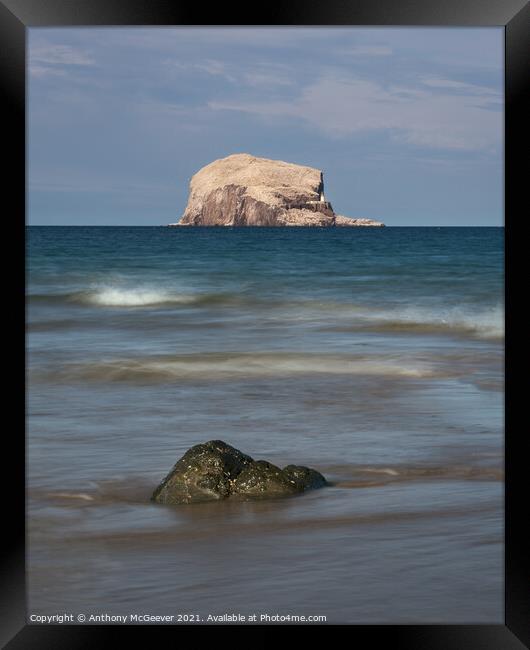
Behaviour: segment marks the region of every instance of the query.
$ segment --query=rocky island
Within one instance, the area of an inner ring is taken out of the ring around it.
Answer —
[[[324,197],[323,172],[317,169],[285,162],[256,157],[245,153],[231,155],[208,164],[191,178],[189,198],[184,214],[177,223],[167,224],[171,226],[308,226],[327,227],[360,226],[385,226],[381,222],[364,218],[350,218],[335,214],[331,204]]]
[[[163,504],[172,505],[212,501],[228,498],[242,500],[284,497],[325,486],[328,482],[318,471],[303,466],[289,465],[282,469],[264,460],[256,460],[220,440],[213,440],[192,447],[180,458],[166,477],[154,491],[151,500]]]

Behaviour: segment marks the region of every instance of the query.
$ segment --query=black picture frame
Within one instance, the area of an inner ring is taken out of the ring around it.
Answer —
[[[254,25],[451,26],[505,26],[505,211],[507,336],[506,341],[505,455],[506,480],[505,501],[505,625],[423,625],[345,626],[348,644],[434,650],[514,650],[530,646],[530,552],[524,533],[527,517],[525,473],[528,455],[527,432],[518,424],[516,409],[523,389],[512,370],[522,348],[517,345],[520,320],[510,318],[516,299],[510,281],[519,276],[517,246],[523,242],[524,197],[529,146],[525,125],[530,67],[530,7],[527,0],[377,0],[327,0],[324,4],[313,0],[300,0],[255,6],[220,3],[205,8],[196,4],[164,0],[0,0],[0,77],[4,98],[4,136],[7,140],[8,165],[4,177],[4,196],[10,195],[9,230],[4,246],[17,254],[16,271],[11,264],[8,277],[21,278],[11,283],[12,302],[20,319],[24,320],[24,264],[26,189],[25,148],[26,137],[25,116],[26,28],[41,26],[202,25],[250,26]],[[228,629],[196,627],[25,625],[25,477],[24,396],[21,404],[14,398],[18,428],[6,428],[3,435],[10,438],[9,462],[5,453],[2,477],[5,481],[3,505],[11,509],[9,520],[4,520],[4,552],[1,559],[0,642],[9,649],[115,647],[124,632],[133,633],[137,642],[159,631],[180,643],[191,643],[191,648],[201,647],[202,631],[219,635],[221,639],[234,634],[234,625]],[[7,344],[14,356],[14,396],[24,395],[25,340],[18,318],[9,319],[12,330]],[[253,646],[266,643],[275,628],[260,626],[260,630],[247,626],[254,635]],[[309,633],[315,644],[329,638],[331,625],[311,626]]]

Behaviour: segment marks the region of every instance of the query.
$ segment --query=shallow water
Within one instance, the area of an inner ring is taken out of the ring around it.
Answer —
[[[30,613],[130,613],[177,614],[270,613],[326,616],[329,623],[500,623],[503,618],[503,229],[495,228],[276,229],[31,227],[28,233],[28,572]],[[314,466],[330,480],[331,486],[299,497],[263,502],[202,504],[171,508],[148,502],[152,491],[187,447],[211,439],[222,439],[252,456],[282,465],[293,463]]]

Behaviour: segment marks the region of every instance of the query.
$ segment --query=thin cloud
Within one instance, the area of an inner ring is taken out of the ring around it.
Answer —
[[[357,79],[322,78],[316,82],[306,87],[298,97],[290,101],[232,101],[228,102],[212,101],[208,106],[214,110],[228,110],[245,112],[266,118],[288,118],[303,119],[309,126],[318,128],[322,133],[335,137],[341,137],[363,132],[386,132],[391,139],[424,147],[466,150],[491,150],[498,146],[502,133],[501,116],[491,109],[491,96],[482,98],[475,94],[435,93],[415,88],[397,87],[386,87],[376,82]]]
[[[67,73],[69,66],[91,66],[95,64],[94,60],[87,52],[80,49],[65,45],[43,45],[36,47],[31,47],[29,51],[29,63],[28,67],[30,76],[40,80],[49,77],[64,77]]]
[[[29,72],[32,77],[38,78],[42,78],[52,76],[65,76],[66,73],[63,69],[59,69],[46,66],[38,65],[29,65]]]
[[[221,77],[232,83],[237,83],[242,85],[255,87],[268,86],[286,86],[292,83],[286,71],[286,66],[258,64],[254,66],[250,66],[243,64],[236,65],[227,63],[219,60],[209,59],[197,62],[186,62],[177,60],[167,59],[162,63],[172,70],[185,73],[194,72],[200,72],[212,76]]]
[[[432,88],[437,88],[451,90],[463,90],[470,93],[493,95],[498,96],[498,92],[490,88],[486,87],[450,79],[435,77],[424,77],[420,80],[422,84]]]
[[[284,75],[263,72],[250,72],[243,75],[243,80],[246,85],[254,87],[291,86],[292,82],[290,78]]]
[[[173,70],[185,72],[200,72],[205,73],[210,76],[214,76],[221,77],[235,84],[236,78],[228,71],[228,67],[223,61],[209,59],[195,63],[184,62],[176,60],[167,59],[163,61],[164,66],[168,66]]]
[[[81,66],[88,66],[96,64],[94,59],[85,51],[65,45],[48,45],[30,49],[30,64],[66,65]]]
[[[393,54],[393,49],[387,46],[377,45],[360,45],[347,48],[345,48],[338,50],[338,53],[343,55],[360,56],[373,56],[377,57],[384,56],[389,56]]]
[[[186,26],[176,28],[170,27],[118,29],[112,30],[95,28],[91,30],[91,39],[97,39],[100,44],[109,45],[140,47],[154,51],[174,52],[176,44],[187,46],[215,47],[219,50],[226,48],[231,50],[235,47],[249,48],[250,51],[257,48],[295,50],[308,42],[326,47],[329,40],[329,30],[321,27],[283,27],[279,26],[263,27],[220,27]],[[333,38],[348,37],[352,28],[332,28]]]

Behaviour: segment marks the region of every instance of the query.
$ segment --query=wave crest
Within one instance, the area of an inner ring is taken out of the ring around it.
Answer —
[[[334,331],[363,331],[429,334],[444,334],[497,340],[504,338],[504,315],[502,307],[498,306],[494,308],[481,310],[474,313],[463,309],[433,310],[406,307],[401,310],[384,310],[362,311],[355,314],[355,320],[345,325],[338,325],[330,329]]]
[[[236,294],[222,293],[180,293],[163,289],[144,287],[131,287],[131,288],[108,285],[81,291],[56,294],[29,294],[30,301],[35,303],[56,304],[73,303],[87,306],[106,307],[153,307],[167,305],[223,305],[238,304],[242,302],[242,298]]]
[[[260,378],[320,375],[348,375],[419,379],[446,376],[448,372],[437,368],[431,364],[420,361],[320,354],[294,353],[241,353],[199,353],[130,359],[116,359],[84,364],[72,364],[50,372],[44,371],[44,378],[66,381],[77,381],[152,383],[179,381],[238,379],[250,377]]]
[[[79,293],[74,298],[81,302],[87,302],[96,305],[122,307],[145,306],[193,302],[194,297],[186,294],[179,295],[164,290],[143,288],[121,288],[109,286],[99,288],[95,290]]]
[[[60,294],[33,294],[29,296],[31,302],[53,303],[74,303],[91,307],[133,308],[173,306],[235,308],[256,310],[256,317],[263,318],[264,313],[286,321],[315,321],[322,330],[340,332],[383,332],[409,334],[432,334],[498,340],[504,338],[504,311],[502,305],[488,308],[468,305],[453,307],[435,306],[431,308],[407,305],[390,307],[329,301],[296,299],[286,297],[255,295],[245,291],[205,292],[145,286],[125,286],[109,283],[94,286],[86,290]]]

